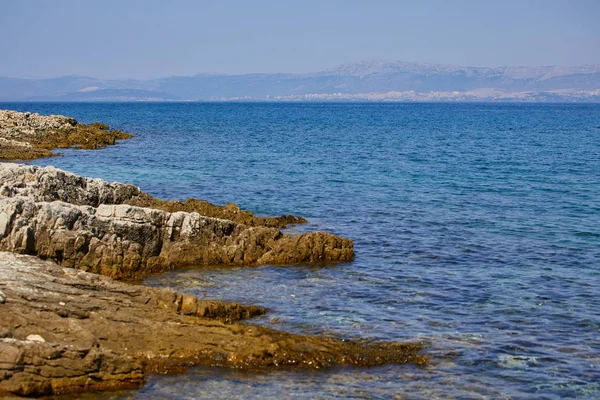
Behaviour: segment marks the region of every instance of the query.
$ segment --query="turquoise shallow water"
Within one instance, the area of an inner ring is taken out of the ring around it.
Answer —
[[[84,122],[100,121],[139,135],[117,146],[96,151],[66,151],[64,157],[35,161],[89,176],[133,183],[156,196],[168,199],[203,198],[219,204],[231,201],[258,214],[294,213],[308,218],[311,223],[291,230],[326,230],[355,240],[356,259],[353,263],[320,267],[299,266],[281,267],[190,269],[147,278],[146,284],[172,287],[183,292],[267,306],[272,312],[254,322],[300,333],[320,333],[388,340],[425,341],[432,365],[425,369],[403,366],[293,373],[286,371],[260,374],[226,370],[196,369],[182,376],[154,377],[140,391],[103,395],[99,398],[279,398],[289,396],[300,398],[600,398],[600,105],[480,104],[226,104],[177,103],[155,104],[35,104],[0,104],[0,108],[70,115]]]

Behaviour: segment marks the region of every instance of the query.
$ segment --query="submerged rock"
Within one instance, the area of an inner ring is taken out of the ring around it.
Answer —
[[[87,125],[78,123],[75,119],[69,117],[57,115],[44,116],[34,113],[26,113],[7,110],[0,110],[0,160],[12,160],[17,159],[26,160],[57,155],[51,152],[52,149],[73,147],[81,149],[94,149],[116,144],[117,140],[132,138],[130,134],[117,130],[110,130],[107,125],[95,123]]]
[[[427,359],[416,354],[420,345],[395,343],[371,343],[335,340],[330,338],[301,336],[238,323],[239,319],[264,314],[265,310],[260,307],[201,300],[169,290],[124,284],[102,276],[66,268],[33,257],[0,252],[0,280],[9,299],[0,310],[0,394],[35,396],[93,390],[108,390],[137,387],[143,384],[146,373],[166,373],[180,371],[192,364],[217,365],[248,369],[267,369],[283,367],[320,368],[338,365],[366,366],[410,362],[426,365]]]
[[[353,241],[323,232],[312,232],[294,236],[284,234],[275,227],[250,226],[223,219],[204,216],[194,212],[172,212],[123,204],[133,198],[140,198],[141,192],[136,186],[85,178],[50,167],[27,166],[15,164],[1,164],[0,169],[0,250],[31,254],[55,261],[63,266],[77,268],[117,278],[131,278],[182,266],[223,264],[230,265],[282,264],[351,261],[354,255]]]

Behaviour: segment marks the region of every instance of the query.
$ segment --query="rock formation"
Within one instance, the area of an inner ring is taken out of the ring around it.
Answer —
[[[0,393],[33,396],[94,390],[105,390],[137,387],[142,384],[146,373],[166,373],[179,371],[191,364],[200,364],[254,369],[287,367],[304,368],[321,368],[336,365],[366,366],[410,362],[426,364],[426,359],[416,354],[420,347],[412,344],[355,342],[289,334],[262,327],[238,323],[239,319],[262,314],[266,311],[258,307],[199,300],[193,296],[179,294],[167,289],[158,289],[120,283],[106,277],[67,268],[34,257],[0,252],[0,288],[7,298],[0,306]]]
[[[55,261],[63,266],[77,268],[117,278],[135,277],[172,268],[193,265],[226,264],[233,265],[282,264],[313,262],[350,261],[354,255],[352,241],[325,232],[312,232],[292,237],[281,232],[276,228],[261,226],[248,226],[228,220],[203,216],[195,212],[173,212],[133,206],[123,203],[142,194],[136,186],[85,178],[50,167],[29,166],[3,163],[0,167],[0,250],[31,254]]]
[[[110,130],[107,125],[96,123],[88,125],[78,123],[75,119],[60,115],[43,116],[33,113],[25,113],[7,110],[0,110],[0,160],[26,160],[57,155],[50,150],[57,148],[67,148],[74,147],[84,149],[94,149],[116,144],[117,140],[132,138],[130,134],[117,130]]]

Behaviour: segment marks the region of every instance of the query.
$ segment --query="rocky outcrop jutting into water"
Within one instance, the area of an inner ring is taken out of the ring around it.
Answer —
[[[34,255],[55,261],[63,266],[77,268],[117,278],[135,277],[172,268],[194,265],[222,264],[239,265],[280,264],[349,261],[354,257],[353,241],[323,232],[312,232],[292,237],[272,227],[243,225],[227,220],[203,216],[194,212],[171,212],[122,204],[128,200],[140,195],[140,191],[136,186],[85,178],[50,167],[27,166],[15,164],[1,164],[0,172],[0,250]]]
[[[124,284],[105,277],[59,266],[33,257],[0,252],[0,289],[6,298],[0,305],[0,394],[35,395],[76,392],[87,390],[105,390],[137,387],[143,383],[145,374],[176,372],[191,364],[198,364],[256,369],[285,367],[320,368],[336,365],[365,366],[407,362],[426,363],[424,358],[417,355],[419,345],[386,343],[365,343],[295,335],[266,328],[238,323],[239,319],[263,314],[264,310],[258,307],[199,300],[192,296],[179,294],[167,289],[158,289]]]
[[[96,123],[88,125],[79,123],[73,118],[58,115],[44,116],[33,113],[25,113],[8,110],[0,110],[0,160],[26,160],[57,155],[51,152],[52,149],[75,147],[81,149],[95,149],[116,144],[117,140],[132,138],[130,134],[117,130],[110,130],[107,125]]]
[[[173,268],[213,264],[236,265],[281,264],[351,261],[354,256],[352,241],[329,233],[314,232],[293,236],[282,233],[278,228],[307,221],[295,216],[258,217],[231,204],[220,206],[194,199],[183,202],[158,200],[131,185],[81,177],[55,168],[0,163],[0,397],[6,394],[30,396],[139,387],[147,374],[177,372],[189,365],[199,364],[259,369],[285,367],[321,368],[336,365],[364,366],[411,362],[424,365],[428,361],[417,353],[419,345],[391,343],[366,343],[296,335],[257,326],[244,325],[239,320],[265,314],[266,310],[260,307],[205,300],[168,290],[131,285],[112,280],[137,277]],[[128,135],[99,124],[82,125],[67,117],[0,111],[0,159],[48,157],[52,148],[76,146],[96,149]]]

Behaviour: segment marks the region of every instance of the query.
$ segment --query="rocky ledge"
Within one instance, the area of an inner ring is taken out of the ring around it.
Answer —
[[[116,278],[131,278],[184,266],[225,264],[232,265],[282,264],[351,261],[354,255],[352,241],[324,232],[314,232],[293,236],[282,233],[279,229],[268,226],[250,226],[229,220],[205,216],[195,212],[173,212],[125,204],[150,196],[143,193],[136,186],[80,177],[55,168],[3,163],[0,167],[0,250],[28,254],[55,261],[62,266],[76,268]]]
[[[407,363],[426,364],[428,360],[416,354],[420,347],[413,344],[353,342],[321,337],[300,336],[237,322],[242,318],[263,314],[265,310],[258,307],[201,300],[189,295],[182,295],[167,289],[158,289],[121,283],[106,277],[63,267],[34,257],[0,252],[0,289],[3,299],[0,303],[0,395],[35,396],[97,390],[133,388],[143,385],[145,374],[179,372],[193,364],[258,369],[287,368],[322,368],[336,365],[369,366],[390,363]]]
[[[66,148],[95,149],[117,144],[117,140],[132,138],[130,134],[117,130],[110,130],[107,125],[96,123],[87,125],[79,123],[73,118],[57,115],[43,116],[33,113],[25,113],[8,110],[0,110],[0,160],[27,160],[58,155],[50,150],[58,148]]]

